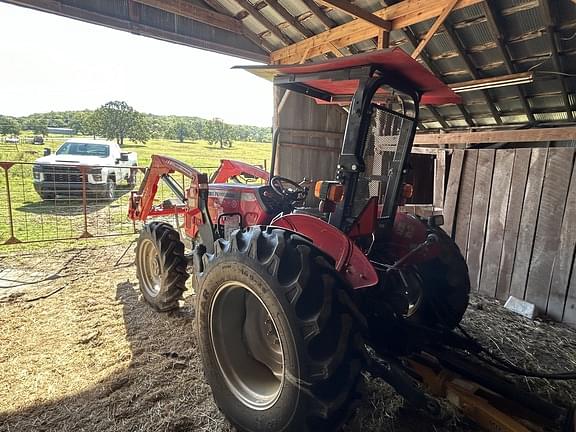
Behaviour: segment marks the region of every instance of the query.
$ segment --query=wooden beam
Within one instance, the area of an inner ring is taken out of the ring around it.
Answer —
[[[355,20],[333,28],[308,39],[277,50],[272,53],[270,58],[271,62],[283,64],[299,62],[304,50],[310,47],[309,57],[314,57],[328,52],[332,50],[328,43],[332,43],[339,48],[346,47],[353,44],[377,37],[380,28],[363,20]],[[448,2],[453,0],[439,0],[432,2],[428,0],[405,0],[399,3],[383,8],[373,14],[392,23],[392,30],[399,29],[439,16]],[[453,9],[456,10],[479,3],[483,0],[459,0]]]
[[[440,124],[442,128],[447,129],[450,127],[444,118],[440,115],[436,107],[429,105],[424,106],[431,112],[436,121]]]
[[[444,26],[447,35],[449,39],[456,48],[457,52],[464,62],[468,72],[473,79],[473,80],[477,80],[479,76],[474,65],[470,59],[460,39],[449,22],[446,22]],[[494,119],[498,125],[503,124],[501,117],[496,108],[487,91],[481,91],[483,97]]]
[[[552,128],[537,128],[517,130],[484,131],[466,132],[461,132],[434,134],[417,134],[415,138],[414,144],[419,145],[445,145],[466,146],[470,144],[493,143],[510,142],[510,143],[576,140],[576,127],[560,127]]]
[[[337,57],[342,57],[344,56],[334,44],[330,43],[331,49],[332,47],[331,52]]]
[[[557,72],[562,73],[562,67],[558,51],[558,48],[555,35],[555,20],[552,8],[553,6],[549,0],[541,0],[541,6],[543,10],[543,15],[546,26],[546,32],[545,36],[550,47],[553,65]],[[563,102],[567,111],[568,120],[572,121],[574,118],[568,95],[568,90],[565,79],[564,77],[560,76],[559,79],[561,85]]]
[[[493,0],[486,0],[482,3],[483,11],[486,16],[489,28],[492,35],[495,39],[498,49],[504,61],[508,73],[511,74],[516,73],[516,69],[508,52],[506,47],[505,34],[505,28],[497,16],[493,4]],[[530,123],[534,123],[535,119],[526,98],[524,91],[520,87],[516,87],[517,93],[525,113]]]
[[[421,53],[420,57],[427,67],[431,70],[433,74],[439,77],[441,76],[440,71],[436,67],[424,48]],[[407,29],[402,30],[409,43],[415,48],[417,45],[417,39],[410,28],[405,28]],[[462,114],[468,126],[474,126],[472,119],[466,108],[461,104],[457,104],[457,107]],[[449,126],[445,119],[440,116],[438,110],[430,106],[429,109],[432,113],[436,119],[441,124],[443,128],[448,129]]]
[[[383,29],[380,29],[378,33],[377,44],[377,49],[384,49],[389,47],[390,39],[390,32]]]
[[[422,51],[435,34],[436,32],[443,23],[450,13],[455,6],[458,0],[450,0],[446,5],[438,17],[432,25],[425,36],[412,53],[411,56],[415,59],[419,56]]]
[[[345,0],[318,0],[323,3],[333,7],[347,14],[357,18],[365,21],[389,32],[391,29],[391,23],[388,21],[383,19],[378,16],[371,13]]]
[[[128,17],[122,18],[88,10],[80,7],[65,4],[57,0],[2,0],[4,2],[37,10],[75,19],[86,22],[161,40],[201,49],[239,57],[259,62],[266,62],[269,58],[265,51],[258,47],[258,51],[234,45],[232,40],[226,43],[218,41],[211,41],[198,35],[192,36],[132,21]],[[218,32],[221,29],[213,29]]]
[[[257,34],[253,32],[247,27],[242,23],[243,29],[243,35],[257,45],[263,48],[268,52],[274,51],[274,47]],[[210,7],[220,13],[226,15],[230,15],[230,13],[225,7],[220,4],[218,0],[202,0]],[[241,22],[249,13],[243,10],[233,18],[235,18]]]
[[[278,0],[265,0],[266,3],[285,20],[290,24],[297,30],[306,38],[314,35],[314,33],[297,20],[294,16],[279,3]]]
[[[250,15],[269,31],[282,41],[285,45],[290,45],[294,42],[281,32],[278,28],[259,12],[259,10],[251,3],[247,0],[234,0],[237,4],[247,11]]]
[[[202,23],[238,34],[242,34],[243,31],[241,22],[232,17],[195,5],[186,1],[178,0],[132,0],[139,3],[180,16],[194,20]]]
[[[314,0],[303,0],[303,2],[308,8],[313,15],[324,25],[327,30],[335,26],[337,24],[333,20],[329,18],[315,2]]]

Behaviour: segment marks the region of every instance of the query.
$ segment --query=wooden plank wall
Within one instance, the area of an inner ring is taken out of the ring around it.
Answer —
[[[284,101],[281,111],[276,113],[275,126],[281,129],[276,167],[277,174],[299,181],[304,178],[315,180],[323,178],[333,178],[340,151],[347,115],[340,107],[316,104],[313,99],[296,93],[291,93]],[[277,100],[281,100],[284,90],[275,88]]]
[[[453,152],[444,203],[445,229],[456,241],[467,260],[470,272],[472,289],[482,294],[504,300],[513,295],[536,304],[540,311],[557,320],[576,326],[576,191],[575,148],[522,148],[512,149],[457,150]]]

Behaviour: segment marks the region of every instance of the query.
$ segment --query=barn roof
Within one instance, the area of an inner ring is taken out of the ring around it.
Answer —
[[[432,35],[418,57],[419,61],[445,83],[450,85],[532,71],[534,82],[462,92],[462,103],[425,108],[422,113],[422,129],[446,129],[508,125],[566,124],[574,121],[576,100],[576,8],[574,0],[234,0],[54,0],[38,2],[31,0],[1,0],[170,41],[262,62],[293,63],[374,51],[388,33],[389,45],[412,53],[435,24],[438,16],[449,11],[447,17]]]

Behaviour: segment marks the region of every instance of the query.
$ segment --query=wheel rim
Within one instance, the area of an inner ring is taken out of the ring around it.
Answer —
[[[402,315],[405,318],[409,318],[417,313],[421,306],[423,297],[422,280],[418,272],[411,268],[411,271],[403,272],[399,275],[400,294],[406,303],[406,309]]]
[[[279,398],[284,380],[284,357],[282,345],[275,322],[266,306],[247,285],[236,281],[231,281],[220,286],[211,304],[209,321],[210,327],[211,344],[223,377],[230,391],[245,405],[254,410],[265,410],[272,406]]]
[[[142,287],[147,294],[153,297],[157,296],[160,290],[161,284],[161,273],[162,267],[157,249],[154,243],[150,240],[146,239],[140,245],[138,257],[138,266],[140,270]]]
[[[108,197],[109,199],[113,199],[114,198],[115,184],[111,181],[109,181],[108,184]]]

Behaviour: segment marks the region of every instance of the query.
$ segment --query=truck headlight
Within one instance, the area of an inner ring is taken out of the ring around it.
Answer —
[[[95,182],[99,182],[102,181],[102,169],[100,168],[95,168],[91,170],[91,174]]]
[[[33,179],[38,181],[42,180],[42,166],[40,165],[33,165]]]

